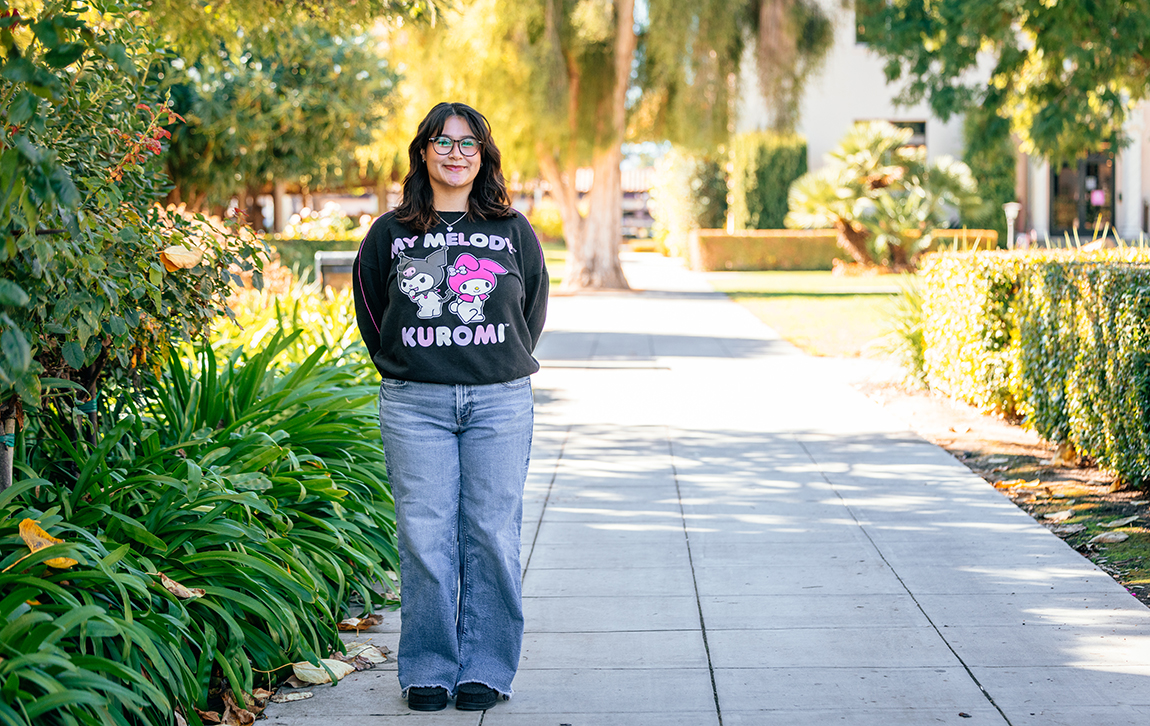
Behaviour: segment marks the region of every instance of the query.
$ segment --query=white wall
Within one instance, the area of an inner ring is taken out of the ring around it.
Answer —
[[[834,147],[857,120],[925,121],[928,158],[944,155],[962,158],[962,117],[953,117],[945,123],[932,116],[925,103],[910,107],[896,107],[892,100],[901,88],[901,81],[888,86],[885,81],[882,59],[866,47],[855,43],[855,15],[853,9],[843,10],[840,0],[818,0],[835,25],[833,45],[821,70],[809,80],[800,108],[800,118],[797,130],[808,140],[808,165],[813,170],[823,166],[823,156]],[[762,129],[766,126],[768,116],[755,73],[752,48],[749,43],[740,78],[740,99],[736,130],[741,132]]]

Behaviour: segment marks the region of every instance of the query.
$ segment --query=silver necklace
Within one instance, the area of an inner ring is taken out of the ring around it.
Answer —
[[[446,229],[449,233],[453,230],[453,226],[459,223],[463,218],[467,216],[468,212],[464,211],[457,219],[450,223],[445,220],[439,212],[440,211],[436,210],[437,217],[439,218],[441,222],[447,225]]]

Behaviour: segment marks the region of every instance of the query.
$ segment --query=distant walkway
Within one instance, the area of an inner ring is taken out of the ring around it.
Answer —
[[[522,726],[785,726],[968,724],[1146,726],[1150,721],[1150,610],[945,452],[917,437],[843,382],[866,363],[809,358],[674,261],[651,255],[629,255],[626,272],[637,292],[553,297],[547,331],[537,353],[544,367],[536,377],[537,427],[524,516],[523,551],[527,635],[514,698],[481,715],[453,711],[414,715],[400,698],[393,667],[359,673],[303,702],[271,707],[272,724],[470,724]],[[364,639],[397,647],[397,621],[394,617]]]

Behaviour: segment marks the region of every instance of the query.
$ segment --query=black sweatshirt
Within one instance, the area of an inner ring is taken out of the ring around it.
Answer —
[[[479,385],[510,381],[536,372],[540,367],[532,354],[543,329],[550,283],[538,237],[521,213],[502,219],[441,223],[424,233],[417,233],[399,224],[391,211],[375,221],[361,245],[353,267],[353,285],[358,326],[373,361],[382,377],[434,383]],[[444,214],[450,222],[458,213]]]

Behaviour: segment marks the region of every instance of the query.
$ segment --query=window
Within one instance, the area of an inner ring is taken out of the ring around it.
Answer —
[[[1051,221],[1050,226],[1052,234],[1074,233],[1076,229],[1080,235],[1092,235],[1096,226],[1101,230],[1107,224],[1113,226],[1114,194],[1114,157],[1108,153],[1094,153],[1076,160],[1051,165]]]

